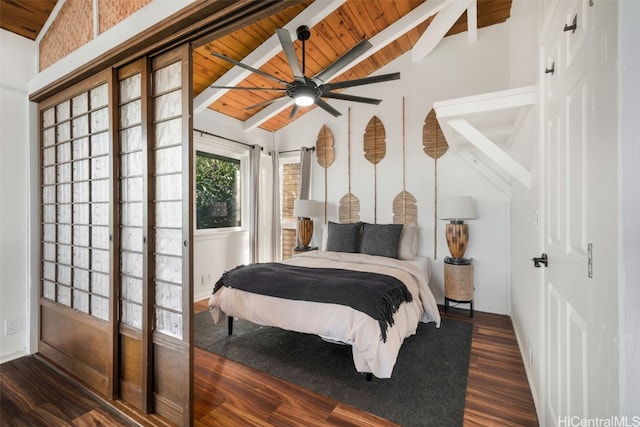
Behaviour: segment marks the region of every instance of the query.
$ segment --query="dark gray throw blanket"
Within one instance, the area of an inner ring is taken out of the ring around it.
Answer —
[[[259,263],[261,264],[243,265],[224,273],[214,288],[213,294],[223,286],[234,288],[253,293],[281,298],[343,305],[351,307],[368,315],[379,322],[381,330],[381,338],[385,343],[387,328],[394,325],[393,316],[403,302],[411,302],[414,298],[403,283],[394,277],[381,274],[340,269],[303,267],[277,263]]]

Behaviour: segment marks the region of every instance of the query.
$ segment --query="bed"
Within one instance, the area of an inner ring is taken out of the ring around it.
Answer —
[[[405,338],[415,334],[419,322],[433,322],[439,327],[440,317],[435,299],[428,286],[431,275],[431,266],[428,258],[414,256],[409,259],[400,259],[363,253],[319,250],[301,253],[280,263],[269,263],[271,268],[292,267],[324,272],[326,268],[378,274],[393,278],[403,283],[410,294],[409,301],[405,301],[394,308],[393,318],[383,334],[380,321],[363,312],[342,304],[301,300],[265,295],[219,284],[209,301],[210,313],[215,323],[219,323],[229,316],[244,319],[257,324],[277,327],[288,330],[317,335],[327,341],[351,345],[354,363],[356,371],[373,375],[379,378],[390,378],[401,346]],[[323,276],[319,273],[318,280],[323,281]]]

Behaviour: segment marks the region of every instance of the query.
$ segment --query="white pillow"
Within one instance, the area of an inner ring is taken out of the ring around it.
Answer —
[[[412,260],[416,257],[418,244],[417,239],[417,224],[405,224],[400,235],[398,247],[398,259],[408,260]]]

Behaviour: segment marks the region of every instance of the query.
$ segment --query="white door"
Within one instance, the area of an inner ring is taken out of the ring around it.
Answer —
[[[544,284],[544,364],[542,425],[568,425],[569,417],[590,418],[616,416],[618,399],[617,296],[616,255],[617,251],[617,216],[616,45],[617,27],[615,2],[596,0],[561,1],[548,5],[542,36],[542,61],[546,69],[541,83],[542,119],[542,163],[543,250],[548,256],[548,268],[543,268]]]

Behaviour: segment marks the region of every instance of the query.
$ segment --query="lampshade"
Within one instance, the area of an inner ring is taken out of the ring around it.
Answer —
[[[293,211],[294,217],[301,218],[307,218],[318,217],[321,212],[321,207],[319,202],[313,200],[297,199],[294,202],[294,207]]]
[[[452,197],[447,197],[440,200],[439,205],[439,218],[442,220],[451,220],[456,221],[467,220],[476,218],[476,211],[474,202],[472,197],[468,196],[456,196]]]

